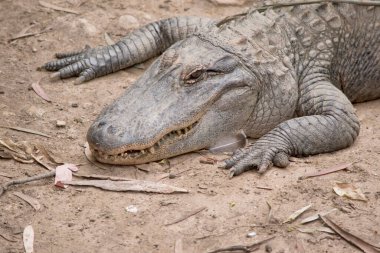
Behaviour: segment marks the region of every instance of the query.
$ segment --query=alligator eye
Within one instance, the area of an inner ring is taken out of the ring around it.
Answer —
[[[194,83],[200,79],[204,73],[204,69],[198,69],[192,72],[185,78],[185,82],[190,84],[193,83]]]

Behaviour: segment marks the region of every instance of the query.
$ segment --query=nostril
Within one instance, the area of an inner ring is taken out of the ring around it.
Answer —
[[[117,129],[113,126],[111,125],[107,127],[107,133],[112,134],[116,134]]]
[[[98,127],[102,127],[102,126],[106,125],[106,122],[104,121],[102,121],[98,123]]]

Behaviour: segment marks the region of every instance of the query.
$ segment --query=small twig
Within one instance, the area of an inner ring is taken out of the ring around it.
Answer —
[[[49,172],[40,174],[30,177],[17,179],[7,182],[0,186],[0,195],[1,197],[4,193],[9,187],[10,186],[15,185],[22,184],[47,178],[55,176],[55,170]]]
[[[19,127],[9,126],[0,125],[0,128],[5,128],[17,131],[33,134],[49,138],[51,138],[51,136],[40,132],[35,130]]]
[[[217,249],[213,251],[209,251],[208,253],[216,253],[223,252],[238,251],[242,251],[246,253],[249,253],[254,251],[258,249],[263,244],[275,238],[275,236],[271,236],[273,237],[268,238],[250,245],[245,245],[247,246],[241,245],[237,245],[231,246],[224,248]]]
[[[187,219],[188,218],[197,214],[206,209],[205,205],[204,207],[199,208],[191,212],[190,213],[183,216],[169,223],[165,224],[165,226],[167,226],[175,224]]]
[[[180,176],[179,175],[191,170],[192,170],[192,168],[188,168],[188,169],[183,170],[175,174],[171,174],[175,176],[174,177]],[[170,176],[169,172],[168,174],[159,179],[160,180],[164,179]]]
[[[0,233],[0,237],[1,237],[6,240],[10,242],[18,242],[18,241],[12,238],[12,239],[7,237],[7,236],[4,235]]]
[[[262,186],[255,186],[255,188],[267,190],[273,190],[273,188]]]
[[[323,169],[322,171],[312,172],[300,177],[299,176],[299,180],[301,180],[312,177],[316,177],[328,174],[342,170],[347,169],[354,163],[344,163],[346,164],[341,164],[330,167],[331,168]]]

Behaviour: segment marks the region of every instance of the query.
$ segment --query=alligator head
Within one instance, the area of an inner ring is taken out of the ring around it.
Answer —
[[[128,88],[124,94],[102,111],[88,131],[87,138],[91,149],[96,159],[101,162],[115,164],[139,164],[162,159],[209,147],[222,137],[239,131],[246,125],[256,102],[258,90],[255,86],[255,76],[239,60],[236,56],[206,41],[194,36],[175,44],[156,60],[138,80]]]

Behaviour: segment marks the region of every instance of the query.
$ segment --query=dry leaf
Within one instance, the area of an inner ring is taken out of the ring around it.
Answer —
[[[319,219],[319,216],[324,216],[334,211],[338,211],[337,210],[335,207],[334,209],[332,209],[328,211],[323,212],[315,214],[304,219],[299,223],[302,224],[303,224],[311,222]]]
[[[316,232],[323,232],[331,234],[335,234],[335,232],[331,229],[328,227],[304,227],[300,228],[297,228],[298,231],[304,233],[312,234]]]
[[[26,226],[23,232],[23,244],[24,242],[25,253],[33,253],[34,249],[33,247],[34,241],[34,231],[32,226],[31,225],[27,225],[29,226]]]
[[[326,217],[321,216],[320,218],[324,221],[324,223],[328,226],[338,234],[344,239],[350,243],[354,245],[366,253],[380,253],[380,248],[377,246],[367,242],[360,238],[348,232],[336,224],[328,218]]]
[[[77,181],[63,182],[64,184],[80,186],[90,186],[100,188],[105,190],[114,191],[127,191],[144,192],[163,193],[167,194],[168,193],[188,193],[188,190],[156,182],[140,180],[121,181],[99,180],[79,180]]]
[[[292,214],[284,221],[282,222],[284,223],[288,223],[293,221],[303,213],[309,209],[311,206],[312,208],[312,204],[309,205],[304,207],[296,211]]]
[[[80,12],[67,8],[62,7],[48,3],[40,0],[39,3],[41,6],[55,10],[61,11],[74,14],[80,14]]]
[[[64,163],[62,159],[51,151],[46,149],[43,145],[39,144],[36,144],[35,146],[47,159],[53,163],[58,164],[62,164]]]
[[[336,194],[340,196],[345,196],[351,199],[356,200],[367,201],[367,199],[360,189],[349,183],[347,183],[335,182],[336,186],[332,188]]]
[[[29,204],[37,211],[41,209],[41,206],[38,200],[30,196],[24,194],[20,192],[15,192],[12,194],[20,198],[25,201]]]
[[[31,87],[32,87],[36,94],[45,100],[45,101],[50,102],[51,102],[51,99],[49,97],[42,88],[39,84],[40,83],[40,79],[39,81],[32,83]]]
[[[72,172],[78,171],[78,168],[73,164],[64,164],[62,165],[61,165],[56,168],[55,179],[55,186],[63,188],[67,188],[67,186],[62,182],[68,182],[72,180]]]
[[[210,153],[215,153],[232,152],[240,148],[242,148],[246,146],[247,142],[247,137],[243,131],[241,131],[241,132],[235,135],[223,137],[216,141],[216,142],[213,146],[209,148]]]

